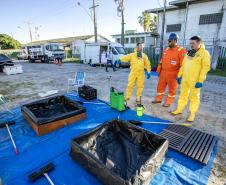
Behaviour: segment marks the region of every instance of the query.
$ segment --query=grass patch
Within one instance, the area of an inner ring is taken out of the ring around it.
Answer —
[[[17,54],[18,56],[19,52],[13,52],[9,55],[8,56],[12,59],[18,60],[16,59],[18,59]]]
[[[80,59],[78,58],[67,58],[62,61],[64,62],[71,62],[74,63],[72,62],[79,63],[80,61]]]
[[[226,69],[217,69],[215,70],[211,70],[209,73],[209,75],[214,75],[226,77]]]
[[[17,59],[18,52],[19,53],[22,51],[19,49],[9,49],[7,50],[0,50],[0,53],[8,56],[9,58],[13,59]]]

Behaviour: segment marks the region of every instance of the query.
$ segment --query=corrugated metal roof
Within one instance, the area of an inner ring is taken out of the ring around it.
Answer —
[[[153,36],[157,36],[158,34],[157,33],[147,32],[138,32],[136,33],[125,33],[124,36],[137,35],[144,35],[142,34]],[[115,37],[120,36],[121,36],[121,34],[115,34],[110,36],[113,36],[111,37],[117,36]]]
[[[187,1],[189,4],[196,3],[203,3],[209,1],[215,1],[213,0],[175,0],[170,2],[169,1],[169,5],[182,6],[186,6]]]
[[[152,9],[149,9],[144,12],[152,13],[156,13],[163,12],[163,8],[156,8]],[[180,9],[176,6],[168,6],[167,8],[166,6],[166,11],[170,11]]]
[[[93,37],[95,35],[85,35],[81,36],[70,37],[62,38],[52,39],[44,40],[36,41],[25,44],[23,45],[35,45],[49,43],[61,43],[65,45],[69,45],[72,41],[81,40],[87,40]],[[101,35],[97,35],[103,39],[106,39],[108,42],[109,40]]]
[[[171,5],[166,7],[166,11],[171,11],[179,9],[182,9],[186,7],[187,1],[190,4],[200,3],[204,3],[210,1],[217,1],[215,0],[177,0],[169,2],[169,5]],[[163,8],[155,8],[153,9],[149,9],[145,11],[151,13],[156,13],[163,12]]]

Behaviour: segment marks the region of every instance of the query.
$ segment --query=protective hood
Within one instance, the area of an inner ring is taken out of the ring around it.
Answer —
[[[206,47],[205,49],[205,44],[203,43],[201,43],[201,48],[199,49],[204,49],[205,51]]]

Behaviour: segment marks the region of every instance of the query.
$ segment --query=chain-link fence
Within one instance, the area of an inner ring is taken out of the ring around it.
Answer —
[[[219,52],[220,50],[219,55],[217,63],[217,67],[216,65],[217,69],[222,69],[226,70],[226,47],[219,47]]]
[[[160,59],[160,55],[156,52],[156,48],[154,47],[145,47],[143,50],[143,51],[148,57],[151,63],[152,68],[156,68],[158,64]],[[134,52],[134,48],[125,48],[125,49],[127,53],[131,53]]]

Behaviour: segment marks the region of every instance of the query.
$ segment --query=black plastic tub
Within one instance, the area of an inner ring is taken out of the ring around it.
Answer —
[[[84,85],[84,86],[78,88],[78,93],[80,98],[81,97],[87,100],[90,100],[97,99],[97,90],[94,88],[93,87]]]
[[[86,116],[86,110],[80,103],[71,100],[65,96],[61,95],[62,96],[56,96],[42,99],[22,106],[21,110],[25,118],[36,132],[38,135],[42,135],[57,129],[85,118]]]
[[[158,135],[154,134],[139,127],[135,126],[130,123],[119,120],[112,120],[72,140],[70,155],[73,159],[99,179],[103,184],[112,185],[147,185],[149,184],[157,169],[161,166],[168,148],[168,141],[164,138]]]

